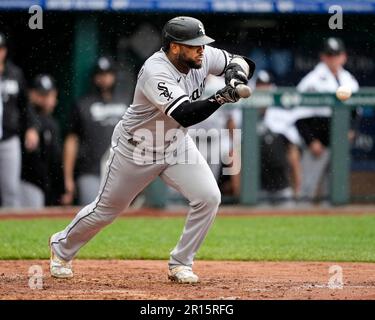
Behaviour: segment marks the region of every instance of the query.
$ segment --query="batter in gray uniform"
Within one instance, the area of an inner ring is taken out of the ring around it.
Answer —
[[[241,98],[236,90],[236,85],[246,83],[253,73],[256,66],[252,61],[242,57],[230,55],[226,51],[207,46],[213,39],[205,35],[203,24],[199,20],[189,17],[176,17],[167,22],[163,29],[163,48],[149,58],[140,70],[132,104],[114,130],[110,155],[106,165],[106,172],[96,199],[81,210],[74,219],[64,230],[54,234],[50,239],[51,253],[50,269],[52,276],[62,278],[73,277],[72,260],[80,249],[84,245],[104,227],[113,221],[132,201],[143,189],[159,176],[169,185],[177,189],[189,202],[190,208],[182,235],[177,244],[170,254],[169,267],[169,278],[180,283],[198,283],[198,277],[192,270],[194,256],[201,245],[214,219],[220,203],[221,195],[212,172],[187,133],[186,128],[206,119],[223,104],[236,102]],[[210,74],[225,76],[226,86],[207,99],[198,101],[204,89],[206,77]]]

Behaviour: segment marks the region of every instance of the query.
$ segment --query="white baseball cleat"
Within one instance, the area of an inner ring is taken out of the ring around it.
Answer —
[[[53,251],[50,243],[49,241],[50,248],[50,252],[51,256],[50,257],[50,272],[52,277],[65,279],[74,277],[73,276],[72,261],[65,261],[57,256]]]
[[[199,281],[199,277],[195,274],[193,272],[191,267],[185,266],[179,266],[169,269],[169,271],[168,278],[173,281],[180,283],[185,283],[189,284],[198,283]]]

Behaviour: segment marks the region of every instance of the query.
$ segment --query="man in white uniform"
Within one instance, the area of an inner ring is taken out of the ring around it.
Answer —
[[[300,144],[300,137],[294,123],[294,117],[295,109],[285,109],[272,106],[268,106],[265,111],[264,117],[260,127],[261,131],[261,175],[262,189],[260,195],[273,203],[282,204],[287,206],[294,205],[293,197],[298,197],[300,188],[300,158],[298,148]],[[257,73],[256,84],[256,90],[263,91],[275,91],[276,87],[269,72],[265,70],[261,70]]]
[[[330,107],[326,106],[315,108],[303,107],[296,109],[296,126],[307,147],[303,152],[302,161],[302,178],[301,197],[310,200],[316,196],[320,183],[323,183],[322,192],[322,196],[327,196],[328,191],[327,170],[329,165],[330,155],[329,146],[330,126],[330,122],[332,111]],[[320,57],[320,63],[300,81],[296,89],[303,92],[335,93],[338,87],[342,85],[349,86],[353,92],[358,91],[359,86],[356,80],[348,71],[343,68],[347,60],[346,50],[343,42],[337,38],[328,38],[324,42]]]
[[[245,84],[253,73],[255,66],[253,62],[245,58],[230,55],[225,51],[206,46],[215,40],[205,35],[203,24],[199,20],[189,17],[177,17],[167,22],[163,30],[163,48],[146,60],[139,73],[133,102],[114,130],[112,138],[112,146],[107,164],[106,172],[96,199],[81,210],[70,224],[62,231],[54,234],[50,239],[51,255],[50,271],[53,277],[68,278],[73,276],[71,261],[81,248],[85,244],[105,226],[112,222],[146,186],[159,176],[169,185],[174,187],[188,199],[190,207],[184,230],[176,246],[171,253],[169,263],[169,279],[182,283],[198,283],[198,276],[192,272],[193,259],[215,217],[220,201],[220,193],[214,177],[209,167],[186,132],[188,127],[206,119],[223,104],[237,102],[240,98],[235,88],[239,84]],[[210,74],[217,75],[225,75],[226,86],[207,99],[198,101],[204,89],[206,77]]]

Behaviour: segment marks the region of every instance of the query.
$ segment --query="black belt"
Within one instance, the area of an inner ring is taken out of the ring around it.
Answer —
[[[135,141],[135,140],[131,138],[127,140],[128,142],[134,146],[138,146],[141,142]],[[157,152],[155,151],[151,152],[154,154],[157,154]]]

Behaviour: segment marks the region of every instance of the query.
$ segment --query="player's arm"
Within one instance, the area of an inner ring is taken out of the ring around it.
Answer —
[[[173,76],[166,73],[161,73],[157,74],[147,75],[148,80],[145,83],[142,89],[146,98],[155,106],[168,116],[172,118],[185,127],[191,126],[204,120],[217,110],[223,103],[233,103],[238,101],[240,97],[235,88],[227,86],[222,89],[217,91],[214,95],[205,100],[190,102],[188,95],[179,86]]]
[[[226,85],[230,85],[234,87],[239,84],[246,84],[253,75],[255,68],[255,63],[251,60],[245,57],[239,56],[234,56],[229,63],[225,69],[224,76]]]
[[[224,76],[226,85],[231,85],[234,87],[239,84],[247,84],[248,80],[253,76],[255,69],[255,63],[251,59],[239,55],[231,54],[223,50],[207,46],[206,45],[206,57],[208,65],[208,73],[218,76]]]
[[[27,88],[26,81],[21,71],[17,70],[16,76],[18,81],[19,89],[19,93],[17,97],[17,105],[20,111],[21,127],[24,134],[24,144],[25,148],[28,152],[32,152],[38,147],[39,141],[39,132],[40,127],[38,122],[37,117],[33,108],[28,102],[27,95]]]
[[[75,186],[74,175],[75,166],[78,152],[79,144],[80,120],[78,108],[77,106],[73,106],[73,109],[71,114],[69,124],[70,122],[69,132],[66,137],[64,142],[63,151],[63,176],[64,180],[65,192],[62,198],[61,202],[66,205],[71,204],[74,199]]]
[[[301,174],[302,171],[301,166],[301,157],[300,152],[298,146],[292,143],[289,143],[287,154],[288,162],[291,169],[291,173],[290,171],[292,185],[295,195],[299,195],[301,187],[301,183],[302,179]]]
[[[63,204],[71,204],[74,198],[75,187],[74,176],[74,172],[77,155],[78,151],[79,143],[78,136],[72,133],[67,135],[64,143],[63,156],[63,169],[64,179],[65,193],[62,199]]]
[[[184,127],[188,127],[203,121],[211,115],[222,105],[226,103],[235,103],[241,98],[233,87],[229,85],[219,90],[213,95],[207,99],[198,101],[192,102],[185,101],[171,111],[168,115],[171,117]]]

